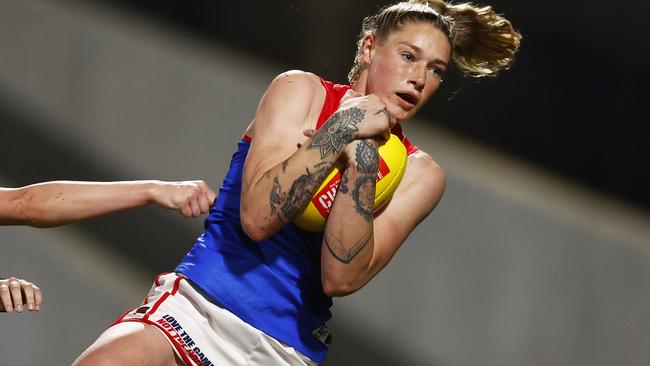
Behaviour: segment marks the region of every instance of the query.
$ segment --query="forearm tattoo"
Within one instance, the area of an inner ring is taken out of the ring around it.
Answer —
[[[348,182],[349,180],[348,175],[344,173],[337,190],[337,192],[344,194],[347,194],[349,190],[348,186]]]
[[[366,246],[369,242],[373,232],[371,227],[362,237],[359,241],[357,241],[349,250],[344,246],[341,240],[330,234],[325,233],[324,240],[327,248],[334,258],[345,264],[349,264]]]
[[[306,173],[298,177],[292,184],[288,192],[283,192],[280,184],[279,177],[276,176],[269,196],[269,202],[271,209],[271,214],[277,214],[282,221],[286,223],[290,222],[310,200],[313,193],[318,187],[328,172],[322,168],[317,170],[313,173],[306,169]],[[278,213],[278,207],[280,210]]]
[[[297,178],[293,183],[288,193],[287,198],[282,207],[282,213],[287,222],[291,220],[296,215],[297,215],[304,206],[310,199],[314,190],[318,187],[320,183],[317,177],[311,174],[307,168],[306,173]]]
[[[375,182],[375,176],[365,175],[356,180],[352,193],[352,198],[355,204],[355,209],[368,223],[373,219],[374,204]]]
[[[376,146],[369,142],[364,140],[357,145],[355,158],[356,160],[357,169],[361,174],[354,183],[354,187],[351,194],[354,202],[356,211],[369,223],[373,218],[376,177],[379,161],[379,154]]]
[[[273,184],[270,194],[270,200],[271,214],[275,214],[277,212],[276,207],[282,204],[282,202],[286,200],[286,195],[282,192],[278,177],[274,177]]]
[[[286,159],[282,164],[282,173],[286,173],[286,172],[288,165],[288,159]]]
[[[344,111],[336,112],[314,135],[307,149],[320,149],[321,159],[332,155],[339,151],[348,143],[353,139],[353,134],[358,131],[357,124],[361,122],[365,115],[366,111],[355,107]]]
[[[362,140],[358,145],[357,143],[355,159],[357,163],[357,168],[359,172],[368,174],[372,174],[374,176],[377,172],[379,164],[379,155],[378,150],[376,146],[370,142],[366,140]]]
[[[277,214],[282,222],[289,223],[306,205],[315,191],[329,172],[332,162],[321,161],[312,167],[313,173],[306,167],[306,173],[297,178],[292,184],[288,192],[284,192],[280,183],[279,176],[274,177],[273,184],[269,196],[269,203],[271,210],[271,215]],[[314,134],[313,138],[307,147],[308,150],[319,149],[321,160],[331,156],[338,152],[352,140],[354,133],[358,131],[357,125],[363,120],[366,111],[356,107],[333,114],[318,132]],[[286,159],[282,164],[281,174],[286,174],[289,163]],[[265,175],[270,177],[270,170]]]

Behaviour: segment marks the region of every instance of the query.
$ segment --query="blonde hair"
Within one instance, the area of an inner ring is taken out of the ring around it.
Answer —
[[[413,21],[426,21],[431,23],[443,32],[448,38],[452,47],[452,60],[465,75],[475,77],[496,76],[500,70],[508,69],[514,60],[514,56],[520,45],[521,36],[507,19],[495,13],[490,6],[479,7],[470,3],[454,4],[448,3],[443,0],[410,0],[382,8],[378,13],[364,19],[359,37],[354,64],[348,75],[349,84],[356,83],[364,66],[362,56],[364,37],[370,34],[375,34],[381,39],[395,30],[399,30],[405,23]]]

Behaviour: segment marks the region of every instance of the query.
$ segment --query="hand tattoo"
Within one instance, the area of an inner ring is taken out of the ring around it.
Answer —
[[[313,138],[308,147],[310,149],[320,149],[321,159],[334,154],[342,149],[345,145],[351,141],[354,133],[358,131],[357,124],[363,120],[366,111],[356,107],[350,109],[338,112],[332,115],[328,121],[314,134]]]

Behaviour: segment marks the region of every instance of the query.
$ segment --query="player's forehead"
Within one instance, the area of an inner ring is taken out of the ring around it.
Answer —
[[[446,60],[449,58],[451,46],[447,37],[438,26],[429,22],[421,21],[409,21],[392,30],[381,39],[379,43],[392,47],[405,47],[417,52],[424,56]]]

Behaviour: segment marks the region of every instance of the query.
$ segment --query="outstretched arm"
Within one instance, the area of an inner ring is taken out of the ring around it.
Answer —
[[[195,217],[208,211],[216,196],[204,181],[169,182],[152,180],[148,181],[97,182],[56,181],[35,184],[19,188],[0,188],[0,225],[26,225],[38,227],[52,227],[80,221],[118,211],[148,204],[155,204],[161,207],[177,210],[185,217]]]

